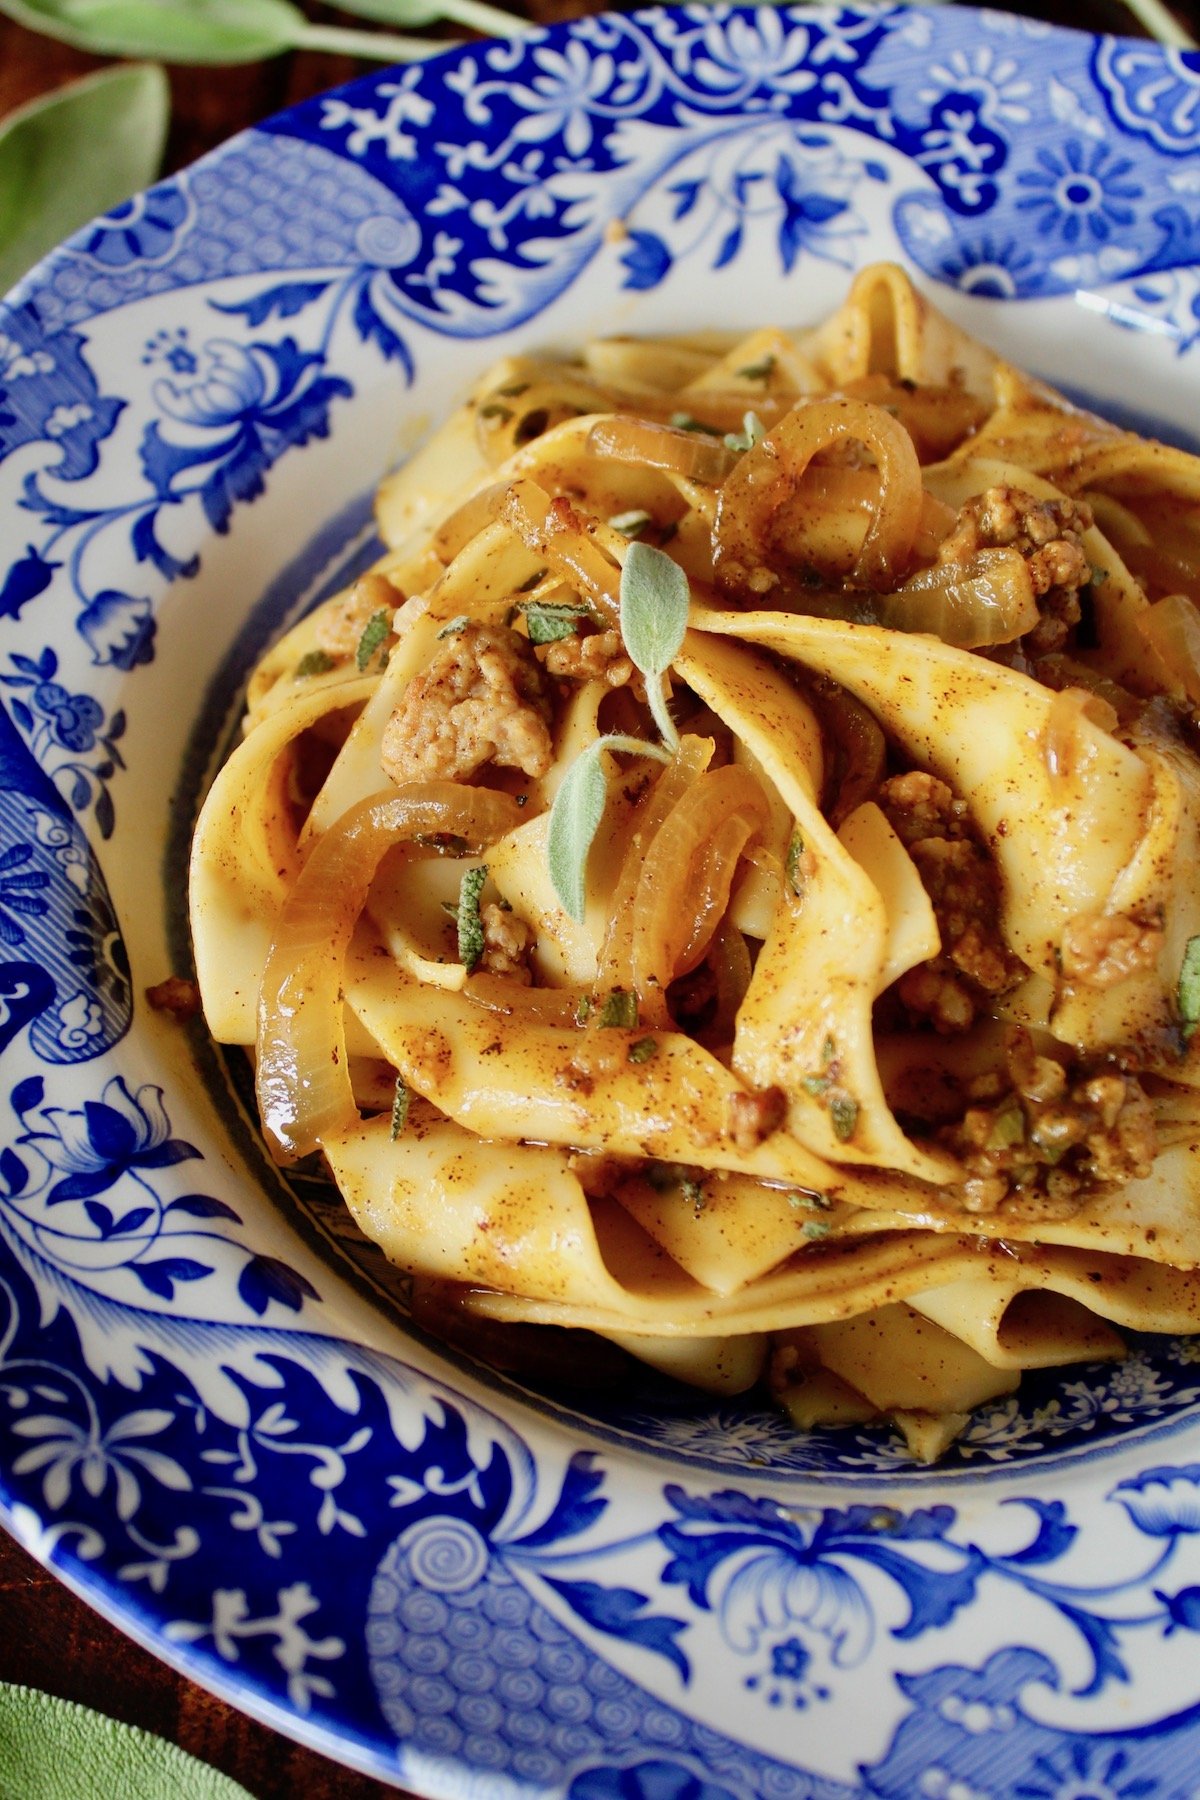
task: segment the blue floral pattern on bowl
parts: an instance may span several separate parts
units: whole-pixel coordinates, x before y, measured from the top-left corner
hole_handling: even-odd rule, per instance
[[[404,411],[432,414],[503,346],[595,331],[819,317],[867,259],[905,258],[962,318],[1067,381],[1128,364],[1113,393],[1186,432],[1200,309],[1200,65],[1195,57],[962,8],[731,9],[700,5],[605,17],[374,76],[290,111],[88,227],[33,272],[0,314],[0,885],[0,1470],[6,1519],[37,1553],[183,1668],[362,1766],[439,1797],[524,1789],[582,1800],[843,1800],[867,1794],[966,1800],[1194,1797],[1200,1699],[1187,1646],[1200,1627],[1200,1353],[1194,1341],[1137,1343],[1124,1365],[1030,1380],[1019,1398],[980,1411],[944,1468],[915,1471],[884,1433],[794,1435],[780,1419],[650,1386],[638,1397],[528,1391],[431,1344],[403,1321],[403,1284],[360,1242],[328,1190],[299,1176],[286,1188],[259,1149],[236,1068],[142,997],[188,958],[180,905],[189,817],[235,720],[238,678],[278,628],[370,560],[369,487],[398,449]]]

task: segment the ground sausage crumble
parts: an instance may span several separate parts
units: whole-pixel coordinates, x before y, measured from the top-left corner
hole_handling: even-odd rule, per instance
[[[471,623],[442,643],[425,669],[410,681],[383,733],[381,760],[384,772],[395,783],[440,779],[463,782],[487,763],[518,769],[533,779],[546,774],[552,761],[551,702],[544,675],[526,638],[506,627]]]

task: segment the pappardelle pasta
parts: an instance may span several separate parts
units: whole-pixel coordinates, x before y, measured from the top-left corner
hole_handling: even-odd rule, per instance
[[[1122,1355],[1121,1330],[1200,1331],[1200,615],[1200,461],[1089,415],[962,334],[890,264],[864,270],[833,317],[810,330],[587,344],[576,358],[508,357],[377,495],[384,554],[373,571],[283,636],[250,676],[242,739],[214,781],[194,834],[190,903],[198,982],[212,1035],[253,1051],[263,1132],[280,1163],[320,1154],[361,1230],[411,1275],[423,1318],[574,1327],[715,1394],[765,1383],[800,1428],[891,1418],[921,1459],[938,1456],[978,1405],[1014,1390],[1022,1370]]]

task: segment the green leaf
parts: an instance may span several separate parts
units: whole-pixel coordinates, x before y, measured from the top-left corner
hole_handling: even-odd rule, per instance
[[[390,1118],[390,1136],[392,1141],[398,1140],[402,1135],[406,1127],[410,1108],[411,1093],[402,1076],[397,1076]]]
[[[688,580],[682,568],[665,551],[636,540],[627,551],[620,582],[620,626],[627,652],[647,680],[647,700],[665,744],[673,751],[678,747],[678,735],[668,713],[661,680],[680,649],[687,627],[690,592]]]
[[[298,48],[330,50],[385,61],[411,60],[436,53],[447,46],[409,36],[311,24],[292,0],[0,0],[0,12],[30,29],[94,54],[153,58],[174,63],[219,65],[252,62]]]
[[[158,172],[168,124],[169,90],[164,70],[151,64],[102,70],[14,111],[0,125],[0,293],[6,291],[41,257],[77,229],[154,181]]]
[[[639,1022],[639,1011],[637,995],[630,990],[615,988],[607,994],[599,1012],[597,1023],[600,1029],[612,1029],[631,1030],[636,1028]],[[656,1042],[652,1038],[641,1042]]]
[[[361,634],[356,653],[356,661],[359,672],[365,672],[372,658],[379,649],[390,632],[394,615],[388,608],[381,608],[371,614]]]
[[[530,602],[522,605],[530,642],[536,645],[557,641],[576,635],[580,621],[595,619],[595,613],[589,605],[568,603]]]
[[[341,10],[385,24],[411,26],[424,25],[440,17],[449,18],[483,33],[503,37],[524,36],[535,28],[530,22],[513,16],[483,0],[336,0]]]
[[[80,1800],[80,1795],[136,1795],[142,1800],[251,1800],[244,1787],[159,1736],[101,1715],[91,1709],[18,1684],[0,1683],[0,1794],[35,1796],[40,1800]]]
[[[307,678],[331,671],[336,665],[335,659],[319,647],[306,652],[296,665],[293,674],[296,679]]]
[[[185,63],[230,63],[250,61],[278,54],[297,45],[304,35],[307,21],[291,0],[0,0],[0,11],[29,28],[92,53],[152,58]]]
[[[734,452],[741,453],[749,451],[762,441],[766,434],[765,427],[755,411],[747,411],[743,417],[743,428],[741,434],[731,433],[725,435],[724,442],[727,448]]]
[[[1200,1019],[1200,936],[1194,936],[1189,939],[1185,948],[1178,988],[1178,1005],[1183,1025],[1185,1038],[1190,1039]]]
[[[550,877],[558,899],[570,917],[581,924],[586,910],[586,867],[588,855],[605,808],[608,789],[600,757],[607,744],[600,738],[582,752],[568,771],[553,801],[547,832],[547,855]]]
[[[646,1036],[631,1043],[628,1048],[627,1058],[630,1063],[637,1064],[642,1064],[651,1060],[658,1054],[659,1047],[658,1040],[652,1036]]]
[[[469,972],[474,969],[484,955],[485,941],[480,911],[480,896],[488,874],[487,864],[481,864],[466,872],[462,877],[457,914],[458,958]]]

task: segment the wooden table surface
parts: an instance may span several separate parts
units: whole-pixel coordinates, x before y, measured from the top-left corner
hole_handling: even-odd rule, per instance
[[[259,1800],[382,1800],[398,1791],[345,1769],[263,1727],[176,1674],[95,1614],[0,1531],[0,1680],[21,1682],[88,1704],[120,1720],[157,1731],[241,1782]],[[349,57],[301,53],[228,70],[172,70],[173,119],[166,160],[167,170],[184,166],[237,130],[302,99],[346,81],[366,68]],[[100,61],[0,19],[0,114],[99,66]],[[1119,0],[1009,0],[1010,10],[1064,24],[1131,33],[1137,29]],[[544,24],[600,9],[588,0],[530,0],[518,10]],[[1173,9],[1194,35],[1200,36],[1200,0],[1189,0]],[[328,8],[306,7],[313,19],[348,21]]]

